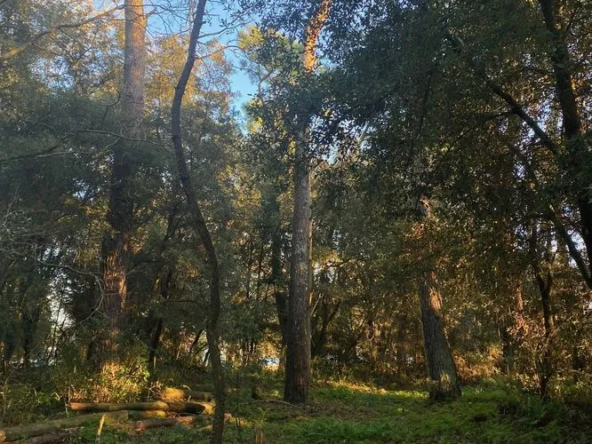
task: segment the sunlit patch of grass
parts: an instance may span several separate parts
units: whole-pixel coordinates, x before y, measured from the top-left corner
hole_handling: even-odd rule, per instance
[[[383,389],[377,389],[367,386],[356,386],[341,384],[336,384],[332,386],[316,388],[312,393],[313,403],[321,408],[331,408],[346,418],[357,418],[391,415],[398,416],[412,408],[421,406],[426,403],[427,393],[416,391],[387,391]]]
[[[579,443],[592,442],[592,437],[584,433],[566,429],[557,418],[539,422],[536,415],[519,416],[527,412],[521,410],[517,417],[508,417],[503,410],[505,403],[528,403],[528,399],[499,387],[465,389],[465,394],[460,401],[443,404],[435,404],[428,402],[426,393],[418,391],[388,391],[347,383],[336,383],[317,388],[313,392],[313,407],[308,413],[284,422],[264,423],[264,430],[272,442],[279,442],[291,444],[318,443],[348,443],[355,444],[378,443],[491,444]]]
[[[279,389],[274,389],[269,392],[270,396],[274,397],[278,397],[278,399],[282,395]]]
[[[360,385],[349,383],[337,382],[339,383],[329,383],[324,387],[319,387],[313,391],[313,395],[326,398],[343,399],[360,399],[364,400],[371,399],[386,399],[401,398],[413,400],[423,400],[427,399],[427,393],[419,391],[408,390],[404,391],[388,391],[382,388],[377,388],[366,385]]]
[[[431,403],[423,391],[389,391],[365,385],[339,382],[319,385],[312,390],[310,403],[306,406],[294,406],[281,401],[278,388],[264,387],[265,399],[255,400],[250,397],[247,388],[233,390],[229,395],[228,406],[234,417],[226,424],[225,443],[252,443],[255,428],[262,429],[266,443],[299,444],[369,444],[373,443],[406,444],[556,444],[577,444],[592,443],[592,432],[570,428],[556,405],[546,404],[502,386],[465,388],[463,396],[459,401],[448,403]],[[104,443],[153,444],[160,443],[199,444],[209,442],[209,430],[175,427],[168,429],[157,429],[139,433],[111,432],[106,435]]]

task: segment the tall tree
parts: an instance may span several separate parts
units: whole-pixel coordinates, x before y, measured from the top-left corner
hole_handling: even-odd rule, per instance
[[[172,127],[171,134],[176,158],[179,177],[183,191],[186,197],[194,230],[198,233],[206,251],[210,277],[210,283],[209,288],[210,294],[209,317],[206,332],[214,382],[214,393],[216,400],[213,429],[211,440],[212,444],[222,444],[224,425],[225,393],[224,370],[222,366],[219,344],[219,332],[218,327],[221,308],[220,285],[220,272],[217,252],[196,196],[183,149],[181,130],[181,107],[183,99],[196,59],[196,49],[204,19],[206,0],[199,0],[193,20],[186,62],[176,87],[171,112]]]
[[[284,399],[292,403],[303,403],[307,402],[311,373],[311,326],[310,313],[311,283],[311,259],[312,245],[311,228],[312,224],[311,201],[311,164],[310,133],[311,115],[307,115],[306,111],[296,117],[299,121],[294,136],[295,153],[294,160],[294,207],[292,225],[292,250],[290,268],[290,286],[289,290],[286,365]],[[329,15],[331,0],[323,0],[307,25],[304,41],[304,56],[303,63],[305,76],[311,76],[317,64],[316,50],[321,31]]]
[[[132,181],[136,170],[135,162],[134,146],[130,139],[141,139],[144,107],[144,79],[146,67],[146,47],[145,43],[146,19],[144,12],[143,0],[126,0],[124,4],[125,10],[125,39],[123,81],[123,90],[121,96],[121,138],[114,148],[110,185],[109,208],[107,215],[108,229],[104,234],[102,249],[102,264],[103,285],[101,299],[102,314],[106,317],[109,327],[108,336],[104,341],[99,359],[105,362],[111,359],[116,347],[115,343],[122,326],[122,315],[125,308],[128,289],[128,276],[133,230],[134,202],[132,190]]]

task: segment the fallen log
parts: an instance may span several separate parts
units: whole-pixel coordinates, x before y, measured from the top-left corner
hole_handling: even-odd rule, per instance
[[[103,414],[107,422],[116,423],[125,422],[128,418],[128,411],[117,411],[115,412],[97,413],[77,416],[38,423],[28,424],[0,429],[0,442],[15,441],[19,439],[24,439],[48,434],[57,432],[63,429],[78,427],[99,422]]]
[[[201,404],[204,408],[203,412],[201,412],[205,415],[213,415],[214,413],[215,407],[215,403],[207,402],[202,402]]]
[[[97,412],[108,412],[125,410],[134,411],[166,410],[167,410],[168,406],[165,402],[159,401],[153,402],[122,403],[80,403],[74,402],[70,403],[70,410],[74,411]]]
[[[134,411],[168,411],[178,413],[185,413],[198,414],[211,407],[209,403],[204,404],[192,401],[180,402],[176,401],[167,403],[159,401],[153,402],[123,403],[71,403],[69,408],[73,411],[98,412],[121,411],[121,410]]]
[[[162,389],[160,393],[159,399],[165,402],[169,402],[189,400],[190,399],[196,401],[204,401],[209,402],[213,401],[213,395],[207,392],[195,391],[188,389],[167,388]]]
[[[150,420],[136,421],[134,424],[134,431],[143,431],[148,429],[164,427],[169,427],[174,426],[178,424],[183,425],[206,424],[208,423],[210,419],[204,416],[180,416],[171,418]]]
[[[72,429],[68,429],[23,440],[15,441],[10,444],[59,444],[65,442],[70,439],[79,434],[81,428],[74,428]]]
[[[179,413],[200,414],[206,410],[210,408],[208,403],[200,403],[188,401],[184,402],[170,402],[166,405],[168,406],[167,410],[171,412]]]
[[[128,411],[129,418],[135,420],[147,419],[166,418],[167,416],[167,412],[163,410],[152,410],[150,411]]]

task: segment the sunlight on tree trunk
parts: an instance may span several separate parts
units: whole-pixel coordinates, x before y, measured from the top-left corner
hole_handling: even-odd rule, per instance
[[[419,292],[423,330],[426,366],[430,382],[430,398],[436,401],[443,401],[455,399],[461,397],[461,390],[453,357],[445,333],[444,323],[441,312],[441,297],[434,271],[426,274],[420,283]]]
[[[135,155],[129,141],[120,139],[113,150],[113,161],[111,175],[109,207],[107,218],[110,227],[104,234],[102,249],[103,288],[101,304],[102,312],[107,322],[107,330],[102,332],[101,346],[99,360],[103,363],[112,360],[116,362],[117,345],[118,337],[123,327],[123,317],[125,309],[128,287],[128,272],[133,232],[133,220],[134,204],[131,187],[136,167]],[[139,138],[142,133],[142,128],[144,105],[144,76],[146,68],[146,47],[145,43],[146,21],[142,0],[125,0],[125,39],[123,79],[123,90],[121,96],[121,133],[127,138]]]
[[[312,269],[311,268],[312,243],[311,161],[309,125],[311,116],[298,116],[300,128],[295,135],[294,178],[294,196],[292,252],[290,270],[290,289],[288,305],[288,319],[284,400],[293,403],[307,403],[311,374],[311,329],[310,310]],[[304,70],[306,75],[312,75],[317,64],[316,50],[320,34],[329,15],[331,4],[331,0],[323,0],[318,9],[307,25],[304,47]]]

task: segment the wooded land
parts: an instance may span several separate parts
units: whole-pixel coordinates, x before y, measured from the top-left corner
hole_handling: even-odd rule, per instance
[[[394,442],[592,442],[592,67],[592,2],[579,0],[152,0],[0,0],[0,440],[52,443],[70,439],[100,440],[105,419],[110,440],[160,439],[175,442]],[[422,430],[416,419],[422,414],[434,420]]]

